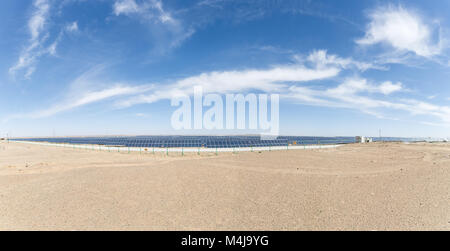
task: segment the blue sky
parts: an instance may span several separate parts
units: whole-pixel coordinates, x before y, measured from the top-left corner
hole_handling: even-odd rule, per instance
[[[181,134],[170,127],[170,117],[176,107],[170,107],[170,95],[178,91],[188,91],[195,85],[202,85],[209,93],[257,93],[264,92],[280,94],[280,133],[286,135],[365,135],[378,136],[380,128],[383,136],[397,136],[450,137],[450,1],[345,1],[205,0],[201,1],[149,0],[50,0],[19,1],[7,0],[0,3],[0,135],[26,136],[132,134]],[[245,133],[240,131],[232,132],[189,131],[180,133]]]

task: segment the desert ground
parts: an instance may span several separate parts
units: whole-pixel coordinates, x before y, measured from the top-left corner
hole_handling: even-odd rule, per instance
[[[168,156],[162,153],[121,153],[2,142],[0,146],[0,230],[450,230],[450,144],[440,143],[378,143],[345,145],[335,149],[295,150],[284,151],[206,154],[200,156],[193,154],[183,156],[174,153]]]

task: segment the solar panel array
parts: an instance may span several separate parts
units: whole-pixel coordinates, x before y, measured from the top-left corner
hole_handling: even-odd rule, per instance
[[[42,138],[14,139],[20,141],[44,142],[66,144],[88,144],[110,146],[157,148],[229,148],[252,147],[284,146],[293,145],[329,144],[335,144],[354,143],[356,138],[350,137],[308,137],[286,136],[280,136],[275,139],[265,140],[258,136],[136,136],[132,137],[126,136],[121,137],[75,137],[53,138]]]

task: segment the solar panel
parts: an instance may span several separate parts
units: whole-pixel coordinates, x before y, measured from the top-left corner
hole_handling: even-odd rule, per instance
[[[53,143],[76,144],[91,144],[109,146],[140,147],[159,147],[196,148],[200,147],[211,148],[232,148],[239,147],[284,146],[291,144],[301,145],[326,144],[355,143],[354,137],[309,137],[287,136],[281,136],[272,140],[262,140],[257,136],[137,136],[135,137],[79,137],[57,138],[44,138],[22,139],[12,139],[19,141],[48,142]]]

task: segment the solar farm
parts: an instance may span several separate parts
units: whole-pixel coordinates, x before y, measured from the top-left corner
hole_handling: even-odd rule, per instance
[[[33,144],[66,147],[70,147],[76,149],[86,149],[110,151],[146,152],[150,151],[155,152],[182,152],[217,152],[232,152],[284,150],[295,149],[309,149],[332,148],[345,144],[353,143],[357,143],[355,137],[319,137],[297,136],[279,136],[274,139],[264,139],[259,136],[111,136],[107,137],[60,137],[38,138],[23,138],[9,139],[12,141]],[[419,139],[403,138],[373,138],[373,141],[398,142],[406,142],[423,141]]]
[[[355,137],[308,137],[286,136],[280,136],[275,139],[265,140],[258,136],[132,136],[119,136],[117,137],[75,137],[53,138],[38,138],[14,139],[14,141],[20,141],[63,144],[84,145],[95,145],[121,147],[144,148],[234,148],[290,146],[299,145],[328,145],[354,143]]]

